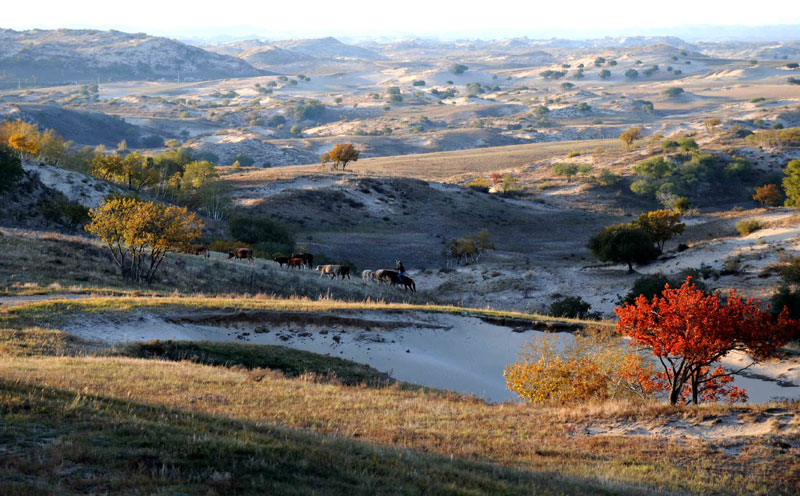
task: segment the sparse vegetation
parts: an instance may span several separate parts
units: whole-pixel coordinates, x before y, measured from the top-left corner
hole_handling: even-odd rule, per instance
[[[756,219],[745,219],[736,223],[736,228],[741,236],[746,236],[764,228],[765,226],[762,222]]]

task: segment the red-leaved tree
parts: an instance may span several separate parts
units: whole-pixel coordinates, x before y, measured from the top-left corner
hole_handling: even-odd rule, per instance
[[[666,286],[662,293],[650,300],[640,295],[632,305],[627,303],[614,309],[618,317],[617,331],[630,338],[630,344],[649,347],[664,371],[658,373],[655,379],[668,394],[670,403],[674,405],[680,400],[693,403],[723,399],[730,401],[747,401],[746,392],[732,384],[734,372],[728,372],[720,366],[713,367],[721,358],[733,351],[747,352],[755,361],[774,355],[775,351],[797,333],[799,323],[791,319],[786,308],[775,318],[768,309],[762,310],[760,301],[744,300],[732,290],[726,303],[716,294],[710,295],[696,288],[688,277],[683,285],[676,289]]]

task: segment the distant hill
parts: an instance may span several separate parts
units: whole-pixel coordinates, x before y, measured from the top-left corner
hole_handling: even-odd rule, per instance
[[[299,52],[287,50],[276,46],[268,45],[247,50],[237,55],[239,57],[255,67],[260,68],[276,65],[285,65],[303,62],[310,62],[316,60],[315,57]]]
[[[266,74],[241,59],[208,51],[167,38],[147,35],[141,33],[133,34],[116,31],[76,30],[61,29],[57,30],[32,30],[26,31],[0,30],[0,84],[15,85],[19,79],[25,83],[51,84],[92,81],[161,79],[176,80],[201,80],[221,78],[256,76]]]
[[[343,43],[332,37],[316,39],[290,40],[274,42],[268,42],[256,39],[245,40],[222,44],[203,46],[206,50],[220,54],[235,56],[258,68],[262,68],[277,65],[285,65],[318,61],[324,62],[348,60],[378,60],[386,58],[370,49]]]
[[[331,59],[352,59],[379,60],[383,58],[380,54],[369,49],[343,43],[332,37],[325,38],[282,41],[273,44],[284,49],[318,58]]]

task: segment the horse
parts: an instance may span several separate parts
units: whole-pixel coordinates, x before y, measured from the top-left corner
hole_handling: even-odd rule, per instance
[[[206,258],[210,257],[210,251],[208,245],[200,244],[198,245],[192,245],[191,249],[191,253],[195,255],[200,255],[203,253],[205,253]]]
[[[379,269],[373,273],[373,277],[377,280],[381,282],[389,282],[392,286],[399,282],[398,278],[399,274],[396,270],[384,269]]]
[[[287,267],[291,269],[291,268],[295,268],[295,267],[301,270],[302,270],[305,265],[305,262],[303,258],[299,257],[290,257],[287,263]]]
[[[304,265],[308,267],[309,269],[312,268],[313,264],[313,255],[309,253],[293,253],[290,258],[302,258],[303,260]]]
[[[374,278],[374,272],[370,270],[363,270],[361,274],[362,280],[366,282],[368,282]]]
[[[403,288],[405,289],[409,289],[412,293],[416,292],[415,282],[411,278],[407,276],[403,276],[402,280],[397,282],[405,287]]]
[[[238,248],[228,253],[228,259],[234,258],[237,259],[246,259],[253,263],[253,250],[249,248]]]
[[[402,285],[405,289],[409,289],[413,292],[416,292],[415,282],[405,274],[401,279],[398,271],[387,269],[380,269],[374,272],[374,278],[382,282],[389,282],[391,286]]]
[[[339,275],[343,280],[346,275],[351,280],[350,273],[350,267],[346,265],[318,265],[315,269],[321,272],[320,278],[325,275],[330,275],[333,280]]]

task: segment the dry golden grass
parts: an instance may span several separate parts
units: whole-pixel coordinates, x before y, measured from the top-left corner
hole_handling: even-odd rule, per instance
[[[564,318],[500,310],[470,308],[447,305],[396,303],[369,300],[347,301],[327,299],[293,298],[278,298],[262,295],[250,298],[241,296],[229,297],[187,296],[173,295],[162,297],[99,297],[77,300],[57,299],[23,304],[6,310],[6,321],[15,320],[26,322],[34,320],[40,324],[49,322],[58,323],[71,315],[107,312],[125,312],[140,309],[154,310],[182,308],[196,310],[240,310],[306,312],[322,312],[336,310],[384,311],[411,311],[453,313],[489,318],[521,320],[531,322],[541,321],[583,325],[612,325],[607,322]]]
[[[557,155],[563,155],[571,151],[585,152],[597,148],[612,149],[620,147],[618,140],[583,140],[539,143],[420,154],[383,157],[365,158],[348,165],[347,171],[352,174],[382,176],[393,176],[435,181],[446,181],[450,178],[470,173],[475,174],[523,166]],[[246,188],[263,186],[265,181],[286,180],[305,175],[329,173],[329,168],[322,169],[319,164],[297,166],[277,167],[242,173],[229,174],[223,177],[237,188]]]
[[[379,388],[350,387],[315,380],[307,375],[291,380],[278,373],[265,374],[257,383],[246,370],[204,366],[188,362],[165,362],[123,358],[41,358],[9,357],[0,362],[0,377],[4,381],[45,386],[90,397],[101,396],[229,418],[271,423],[384,445],[541,472],[550,472],[590,481],[612,481],[618,489],[638,487],[650,490],[743,494],[790,493],[800,489],[800,467],[796,449],[780,449],[759,439],[742,439],[742,453],[737,457],[726,456],[714,443],[690,440],[668,440],[650,437],[590,436],[585,433],[585,424],[574,422],[579,413],[564,414],[564,409],[547,409],[518,404],[489,405],[481,401],[460,396],[391,387]],[[662,406],[630,408],[625,406],[597,407],[590,414],[649,418],[655,413],[680,415],[682,410]],[[730,412],[730,407],[716,407],[719,412]]]

